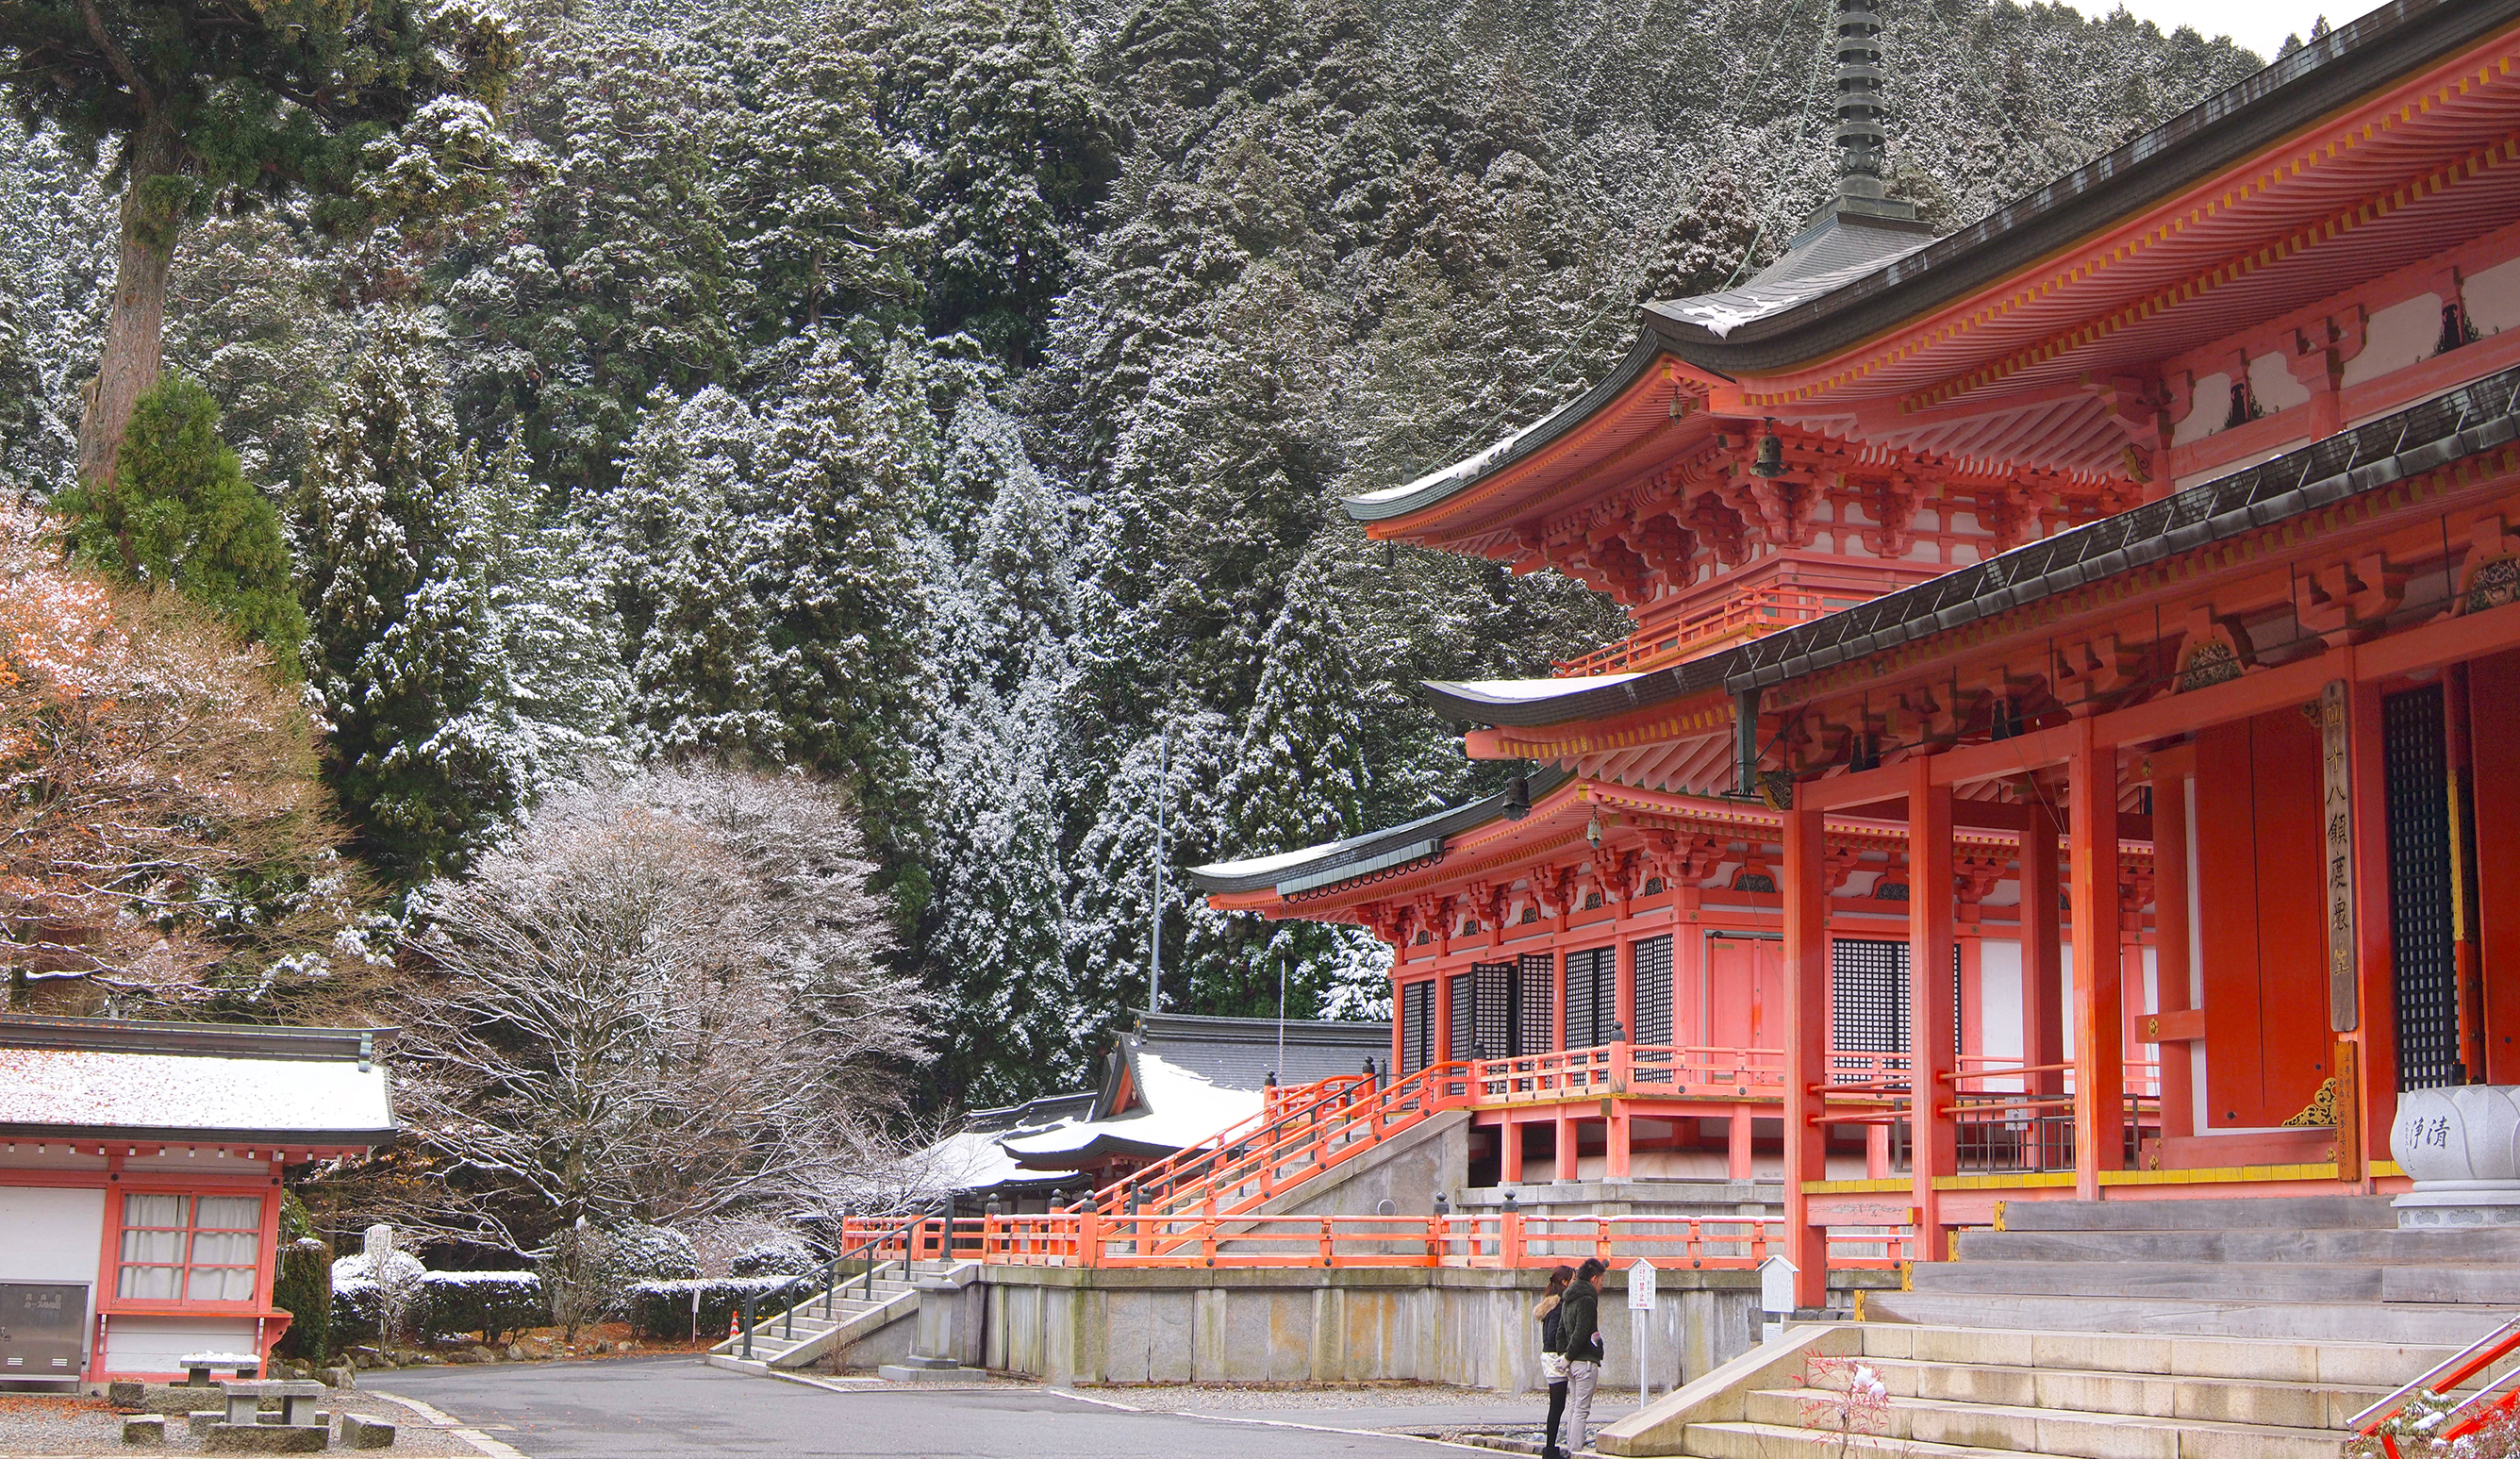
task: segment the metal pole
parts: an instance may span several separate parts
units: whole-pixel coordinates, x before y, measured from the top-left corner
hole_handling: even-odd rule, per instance
[[[1288,957],[1282,954],[1281,969],[1280,1004],[1278,1014],[1278,1042],[1276,1071],[1282,1077],[1284,1067],[1283,1055],[1285,1031]]]
[[[1148,1013],[1159,1012],[1161,923],[1163,908],[1163,863],[1169,783],[1168,770],[1169,726],[1167,722],[1160,735],[1154,856],[1152,869],[1153,894],[1150,919]]]

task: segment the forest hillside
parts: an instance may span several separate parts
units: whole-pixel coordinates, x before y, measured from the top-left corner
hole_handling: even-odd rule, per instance
[[[1144,1000],[1157,819],[1164,823],[1164,996],[1184,1012],[1270,1013],[1285,966],[1296,1015],[1375,1016],[1385,963],[1370,936],[1207,913],[1177,869],[1359,832],[1483,791],[1506,767],[1471,765],[1415,696],[1419,678],[1530,675],[1618,633],[1620,619],[1574,584],[1366,542],[1335,502],[1446,463],[1575,394],[1628,347],[1639,300],[1716,289],[1771,256],[1831,184],[1827,0],[523,0],[469,22],[503,80],[409,122],[442,129],[426,156],[370,130],[356,211],[237,172],[184,223],[166,282],[165,384],[140,402],[112,489],[79,480],[80,412],[108,327],[123,196],[120,146],[22,89],[0,150],[0,473],[91,562],[210,604],[302,685],[344,864],[307,862],[298,889],[367,888],[365,922],[303,947],[195,959],[210,996],[252,1002],[356,945],[386,961],[428,886],[515,849],[519,816],[652,761],[726,763],[815,778],[860,822],[890,983],[925,1027],[919,1095],[935,1109],[1002,1102],[1076,1084],[1095,1042]],[[1966,221],[2250,73],[2260,60],[2221,39],[2009,0],[1886,0],[1897,185],[1943,226]],[[113,15],[176,0],[107,0]]]

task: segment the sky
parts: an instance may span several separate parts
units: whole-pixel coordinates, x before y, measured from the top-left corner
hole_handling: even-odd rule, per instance
[[[2376,6],[2380,0],[2122,0],[2127,9],[2140,19],[2152,21],[2166,31],[2186,23],[2210,38],[2223,33],[2271,62],[2287,34],[2297,33],[2306,37],[2317,18],[2323,14],[2333,26],[2355,19]],[[2087,17],[2109,14],[2121,0],[2068,0]]]

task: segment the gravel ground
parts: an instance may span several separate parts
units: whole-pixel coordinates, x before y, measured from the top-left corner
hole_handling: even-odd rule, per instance
[[[49,1459],[60,1456],[148,1452],[127,1448],[120,1440],[123,1414],[103,1398],[41,1394],[0,1394],[0,1459]],[[332,1413],[353,1412],[393,1422],[397,1427],[396,1443],[386,1453],[428,1459],[478,1455],[478,1450],[458,1436],[441,1431],[400,1402],[382,1393],[354,1391],[330,1393],[322,1406]],[[163,1452],[202,1452],[181,1417],[169,1417]],[[218,1407],[217,1391],[212,1389],[202,1406]]]

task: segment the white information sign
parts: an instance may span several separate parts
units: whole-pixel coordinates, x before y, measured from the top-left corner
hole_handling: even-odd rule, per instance
[[[1655,1311],[1657,1300],[1657,1270],[1648,1260],[1640,1259],[1628,1269],[1627,1282],[1628,1305],[1632,1310],[1645,1312]]]

